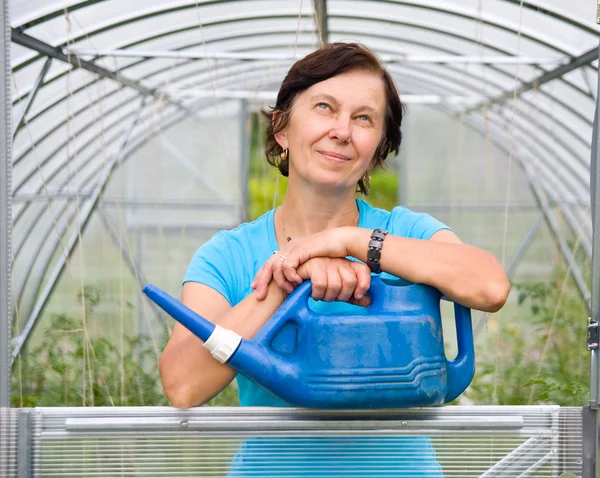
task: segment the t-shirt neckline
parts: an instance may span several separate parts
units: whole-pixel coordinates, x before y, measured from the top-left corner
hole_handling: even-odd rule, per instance
[[[269,242],[272,252],[277,252],[279,248],[276,237],[275,230],[275,212],[279,209],[280,205],[276,208],[271,210],[269,213],[268,222],[267,220],[268,228]],[[358,208],[359,214],[358,228],[362,228],[365,227],[366,216],[365,211],[365,203],[363,200],[356,198],[356,203]]]

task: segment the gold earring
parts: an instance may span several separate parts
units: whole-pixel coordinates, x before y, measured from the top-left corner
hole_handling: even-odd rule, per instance
[[[285,161],[287,159],[288,155],[289,148],[288,150],[287,148],[283,150],[280,156],[282,161]]]
[[[363,181],[369,183],[371,179],[370,171],[366,171],[363,176]]]

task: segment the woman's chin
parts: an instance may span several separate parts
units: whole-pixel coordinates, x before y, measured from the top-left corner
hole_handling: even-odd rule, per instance
[[[355,188],[358,181],[357,179],[355,182],[349,181],[347,175],[340,174],[340,172],[322,171],[317,176],[313,178],[314,183],[318,184],[320,187],[328,189],[343,190]]]

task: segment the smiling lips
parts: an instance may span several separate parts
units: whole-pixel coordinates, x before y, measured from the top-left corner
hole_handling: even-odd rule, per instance
[[[319,151],[319,153],[326,157],[326,158],[335,162],[343,162],[349,160],[350,158],[346,156],[334,152],[328,151]]]

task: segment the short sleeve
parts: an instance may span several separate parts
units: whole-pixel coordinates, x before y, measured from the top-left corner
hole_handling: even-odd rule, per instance
[[[183,280],[182,284],[189,282],[198,282],[213,288],[226,298],[230,304],[233,304],[233,295],[232,286],[235,282],[233,275],[234,269],[230,262],[231,256],[226,237],[223,233],[219,232],[208,241],[201,246],[194,255],[189,265]]]
[[[397,207],[392,210],[391,232],[392,234],[410,238],[428,240],[437,232],[444,229],[451,230],[448,226],[428,214],[414,212],[404,207]]]

